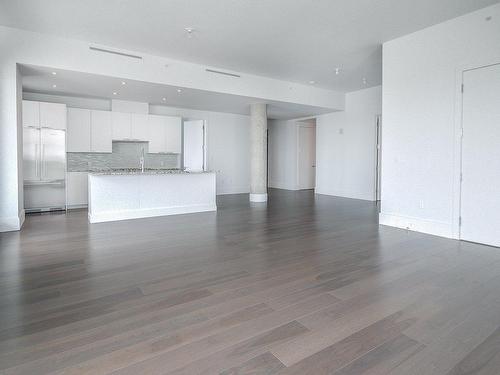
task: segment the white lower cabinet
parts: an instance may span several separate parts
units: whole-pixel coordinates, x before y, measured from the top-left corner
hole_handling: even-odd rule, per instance
[[[66,204],[68,209],[86,207],[88,204],[88,172],[68,172],[66,176]]]

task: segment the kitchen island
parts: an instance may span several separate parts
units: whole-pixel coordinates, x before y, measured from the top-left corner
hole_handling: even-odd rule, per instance
[[[94,223],[169,215],[209,211],[216,211],[216,180],[215,173],[207,172],[187,172],[179,170],[108,170],[110,171],[90,172],[88,178],[88,218],[90,223]]]

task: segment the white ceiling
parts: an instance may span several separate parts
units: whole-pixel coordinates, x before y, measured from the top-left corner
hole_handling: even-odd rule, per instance
[[[132,80],[123,80],[117,77],[111,77],[107,76],[27,65],[21,65],[23,89],[26,92],[94,98],[127,100],[145,102],[155,105],[163,105],[207,111],[213,111],[248,115],[251,103],[260,102],[260,99],[201,90],[182,88],[172,86]],[[268,107],[268,119],[291,119],[308,117],[320,114],[332,112],[332,109],[266,100]]]
[[[103,44],[243,72],[303,83],[315,81],[318,86],[346,92],[381,84],[381,44],[386,41],[498,2],[500,0],[168,0],[49,0],[0,0],[0,24]],[[196,28],[193,38],[186,38],[185,27]],[[335,67],[341,67],[341,74],[335,75]],[[362,83],[366,76],[366,86]]]

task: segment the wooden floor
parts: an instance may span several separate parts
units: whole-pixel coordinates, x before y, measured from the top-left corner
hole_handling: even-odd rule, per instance
[[[500,374],[500,249],[377,226],[377,208],[370,202],[314,195],[311,191],[291,192],[272,190],[268,205],[249,206],[246,195],[220,196],[218,212],[88,225],[85,211],[27,217],[23,231],[0,235],[0,374],[291,374],[336,375],[383,374]]]

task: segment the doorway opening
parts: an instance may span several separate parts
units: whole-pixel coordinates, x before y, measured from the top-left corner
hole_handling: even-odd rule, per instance
[[[297,188],[300,190],[315,189],[316,185],[316,119],[310,119],[297,122]]]

